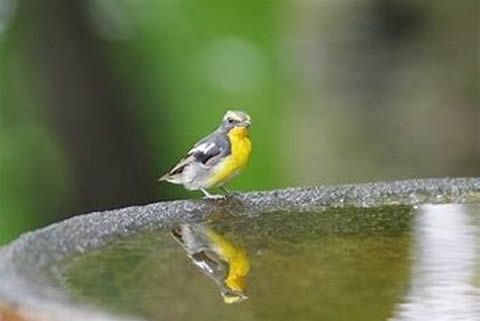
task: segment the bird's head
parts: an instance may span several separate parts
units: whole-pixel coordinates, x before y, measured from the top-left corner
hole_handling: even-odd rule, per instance
[[[224,116],[221,126],[221,128],[227,131],[230,131],[231,129],[240,127],[243,128],[247,128],[251,125],[251,121],[250,116],[246,113],[242,111],[227,111],[225,115]]]

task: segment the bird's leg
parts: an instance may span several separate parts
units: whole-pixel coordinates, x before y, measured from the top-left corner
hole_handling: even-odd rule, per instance
[[[229,194],[232,192],[224,186],[220,186],[220,188],[224,193]]]
[[[224,186],[220,186],[219,188],[225,193],[228,195],[232,196],[236,196],[237,194],[237,196],[241,193],[234,191],[232,191],[228,189]]]
[[[224,195],[213,194],[210,194],[209,192],[204,189],[200,189],[205,196],[206,199],[221,200],[227,199],[226,198]]]

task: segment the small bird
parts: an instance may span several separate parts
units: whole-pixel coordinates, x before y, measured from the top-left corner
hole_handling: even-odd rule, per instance
[[[244,302],[248,297],[246,294],[246,279],[250,269],[250,264],[248,260],[246,249],[242,246],[236,245],[212,228],[205,224],[182,224],[171,231],[171,235],[184,249],[188,257],[197,268],[214,281],[219,289],[225,303],[230,304]]]
[[[251,142],[248,135],[248,129],[251,124],[250,116],[242,111],[227,111],[219,127],[214,132],[197,142],[179,162],[166,174],[159,178],[159,181],[166,181],[175,184],[183,185],[188,190],[201,190],[207,199],[224,199],[226,196],[210,194],[207,189],[220,187],[228,194],[228,190],[222,186],[233,179],[245,168],[251,153]]]

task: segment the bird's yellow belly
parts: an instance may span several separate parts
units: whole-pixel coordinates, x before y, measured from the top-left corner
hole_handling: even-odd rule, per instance
[[[245,281],[250,268],[250,266],[245,248],[241,246],[237,246],[232,243],[221,235],[212,230],[208,230],[207,235],[210,240],[215,246],[222,259],[228,263],[229,267],[228,274],[225,280],[226,285],[230,288],[236,291],[243,292],[245,291]]]
[[[223,185],[241,172],[245,167],[248,161],[251,151],[251,142],[248,136],[248,132],[246,128],[237,128],[230,131],[228,135],[231,143],[231,155],[227,157],[219,167],[218,171],[212,178],[210,182],[213,187]]]

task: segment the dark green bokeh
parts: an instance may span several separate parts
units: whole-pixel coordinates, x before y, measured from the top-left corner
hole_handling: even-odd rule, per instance
[[[246,171],[231,186],[239,190],[268,189],[290,185],[309,185],[432,176],[471,176],[479,174],[478,110],[479,94],[479,6],[476,0],[455,1],[362,1],[200,1],[54,0],[34,1],[0,0],[0,243],[13,239],[22,232],[77,213],[182,197],[200,197],[199,193],[184,192],[181,187],[155,182],[195,141],[216,127],[226,108],[242,108],[250,113],[254,123],[251,134],[254,144],[252,159]]]

